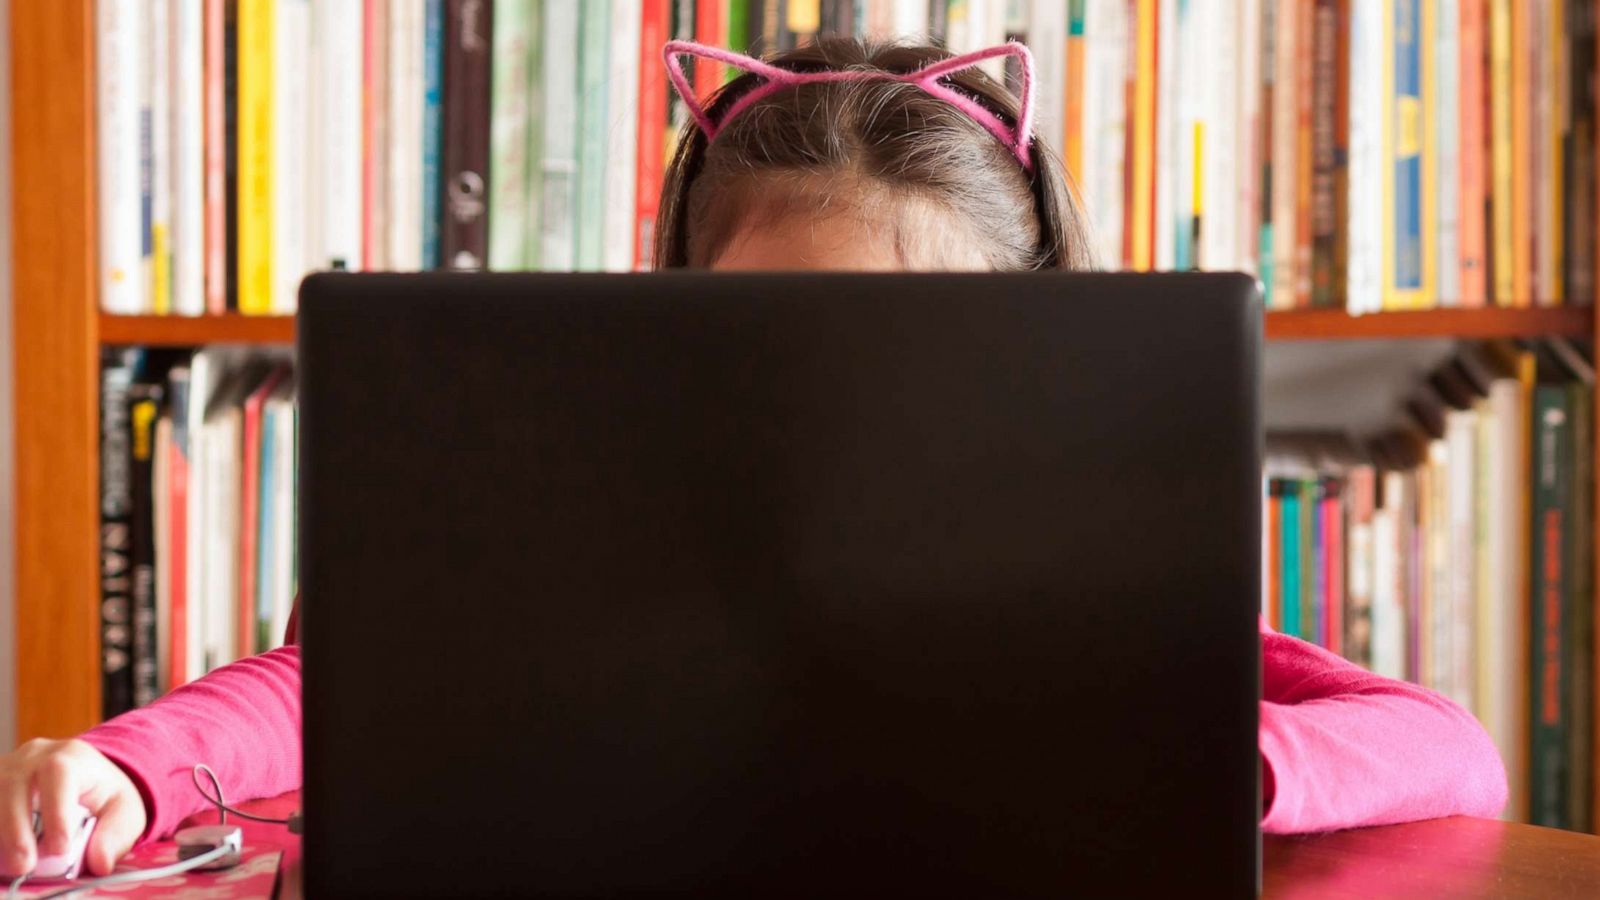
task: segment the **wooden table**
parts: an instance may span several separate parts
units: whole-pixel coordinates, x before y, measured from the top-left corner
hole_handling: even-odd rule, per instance
[[[1409,824],[1294,837],[1264,837],[1264,897],[1271,898],[1491,898],[1600,899],[1600,837],[1483,819],[1455,817]],[[298,847],[287,849],[280,881],[279,900],[299,900],[302,896]]]

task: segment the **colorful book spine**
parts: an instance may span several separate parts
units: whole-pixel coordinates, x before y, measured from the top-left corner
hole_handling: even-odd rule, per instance
[[[118,3],[95,4],[96,117],[97,157],[98,284],[102,311],[127,316],[147,311],[146,288],[141,277],[141,237],[142,226],[140,154],[128,150],[140,145],[141,125],[140,112],[141,28],[137,5]]]
[[[138,363],[137,351],[108,351],[101,359],[100,408],[100,471],[99,488],[101,585],[100,590],[102,718],[109,718],[133,708],[131,593],[131,518],[132,492],[129,449],[128,398]]]
[[[1459,0],[1459,140],[1458,173],[1459,210],[1458,221],[1459,271],[1457,293],[1462,307],[1483,307],[1487,301],[1488,197],[1490,148],[1488,82],[1486,63],[1488,48],[1488,0]],[[1449,265],[1451,261],[1441,254],[1442,264]]]
[[[1596,58],[1596,8],[1584,0],[1567,0],[1567,27],[1569,75],[1567,103],[1571,115],[1568,163],[1567,196],[1577,198],[1596,196],[1597,189],[1596,107],[1595,76]],[[1590,238],[1595,234],[1597,209],[1589,203],[1565,203],[1568,218],[1564,230],[1566,244],[1563,256],[1567,266],[1564,274],[1565,298],[1572,305],[1594,305],[1596,292],[1596,243]]]
[[[1298,195],[1296,181],[1299,164],[1297,140],[1298,116],[1297,94],[1300,84],[1297,76],[1300,49],[1297,45],[1298,21],[1305,9],[1292,0],[1280,0],[1276,5],[1276,33],[1274,46],[1275,70],[1272,88],[1274,109],[1271,123],[1272,163],[1272,305],[1274,309],[1293,309],[1297,304],[1296,288],[1298,281],[1295,266],[1298,239],[1296,221]]]
[[[1349,191],[1349,212],[1345,231],[1348,235],[1347,308],[1353,315],[1381,311],[1383,302],[1384,216],[1386,190],[1384,97],[1388,18],[1382,0],[1350,0],[1350,96],[1348,177]]]
[[[1083,148],[1084,142],[1084,107],[1086,80],[1086,19],[1088,0],[1068,0],[1065,43],[1063,115],[1061,153],[1068,175],[1081,190],[1085,177]]]
[[[1542,108],[1544,126],[1540,132],[1542,150],[1537,187],[1540,208],[1534,231],[1537,253],[1537,280],[1532,289],[1535,299],[1544,305],[1561,305],[1565,298],[1563,276],[1566,267],[1563,255],[1565,246],[1566,168],[1571,112],[1567,104],[1568,72],[1568,42],[1564,0],[1542,0],[1545,19],[1541,51],[1536,61],[1540,68],[1539,102]]]
[[[1276,120],[1278,113],[1278,37],[1277,12],[1279,0],[1262,0],[1259,120],[1256,137],[1260,160],[1258,219],[1259,232],[1255,240],[1257,268],[1266,306],[1271,309],[1282,309],[1282,299],[1276,292],[1276,248],[1274,221],[1279,174],[1276,170]]]
[[[275,22],[274,5],[268,0],[237,0],[237,78],[238,100],[237,273],[238,310],[247,314],[268,314],[273,308],[273,189],[273,55]]]
[[[1570,515],[1566,546],[1567,593],[1565,597],[1567,628],[1563,650],[1565,656],[1569,718],[1566,753],[1570,763],[1567,799],[1567,826],[1578,832],[1594,831],[1594,726],[1595,722],[1594,579],[1594,519],[1591,500],[1594,496],[1594,411],[1595,393],[1592,368],[1568,385],[1568,406],[1571,411],[1572,468],[1568,507]]]
[[[1337,0],[1317,0],[1313,10],[1313,41],[1311,91],[1311,249],[1309,270],[1311,277],[1310,304],[1319,308],[1343,305],[1343,297],[1336,293],[1336,264],[1335,242],[1341,223],[1336,195],[1338,160],[1337,138],[1339,79],[1339,13]]]
[[[1323,553],[1321,559],[1323,568],[1321,603],[1322,612],[1320,630],[1322,646],[1334,653],[1342,655],[1346,653],[1344,639],[1345,629],[1344,612],[1346,593],[1345,575],[1346,569],[1345,522],[1343,492],[1344,485],[1339,479],[1329,478],[1323,480],[1319,514]]]
[[[427,271],[441,266],[440,226],[443,198],[442,162],[443,142],[444,32],[444,0],[426,0],[424,27],[422,148],[422,190],[421,249],[422,267]]]
[[[1424,47],[1426,31],[1423,0],[1398,0],[1389,7],[1393,20],[1385,94],[1385,254],[1384,304],[1387,309],[1423,309],[1432,302],[1430,205],[1425,183],[1426,134],[1430,129],[1424,84],[1426,72]]]
[[[318,79],[317,106],[320,164],[313,181],[317,197],[316,245],[308,252],[308,265],[318,269],[356,271],[364,265],[365,192],[368,188],[364,146],[367,136],[364,71],[365,62],[364,15],[360,0],[315,3],[314,42],[318,50],[314,60]]]
[[[227,89],[226,67],[229,57],[227,36],[230,5],[223,0],[205,0],[203,13],[204,195],[205,262],[204,313],[216,315],[226,312],[228,306],[230,261],[233,257],[228,239],[234,193],[228,175],[233,166],[233,150],[228,112],[232,105],[227,99],[233,93]]]
[[[541,265],[546,271],[570,271],[575,264],[578,108],[577,104],[579,19],[577,4],[553,2],[546,4],[543,26],[544,47],[543,92],[543,204],[540,218],[543,230]]]
[[[309,269],[306,238],[310,201],[307,189],[310,174],[309,143],[306,136],[311,126],[310,99],[306,74],[311,66],[307,53],[311,38],[311,6],[309,0],[276,0],[271,4],[275,18],[270,61],[271,154],[268,221],[271,229],[270,290],[266,312],[283,315],[293,314],[297,308],[299,283]]]
[[[171,454],[168,462],[169,545],[170,557],[167,567],[169,574],[169,630],[162,640],[167,648],[167,668],[162,678],[168,691],[186,683],[194,676],[189,667],[189,653],[191,611],[188,588],[190,576],[189,537],[189,484],[193,458],[189,426],[189,370],[187,366],[173,367],[168,376],[169,407],[172,420]]]
[[[639,47],[639,117],[636,138],[637,142],[636,225],[633,266],[642,271],[652,267],[656,228],[666,155],[666,135],[670,125],[667,114],[668,88],[658,49],[666,42],[670,26],[670,0],[644,0],[641,15],[641,37]]]
[[[1315,478],[1300,481],[1300,502],[1298,508],[1301,518],[1300,538],[1301,542],[1300,564],[1304,568],[1301,574],[1300,615],[1301,638],[1320,646],[1324,645],[1322,605],[1324,597],[1323,573],[1324,535],[1321,528],[1320,504],[1321,500],[1321,485]]]
[[[1541,382],[1534,391],[1534,422],[1532,566],[1533,615],[1531,619],[1532,727],[1530,823],[1564,829],[1569,823],[1567,805],[1568,783],[1567,752],[1569,705],[1564,649],[1568,627],[1567,573],[1572,487],[1569,481],[1572,461],[1571,412],[1565,385]]]
[[[1128,176],[1130,187],[1124,218],[1126,233],[1126,265],[1136,271],[1150,271],[1155,263],[1153,242],[1154,214],[1155,154],[1158,0],[1135,0],[1132,25],[1134,30],[1131,102],[1129,112],[1129,142],[1130,154]]]
[[[149,173],[149,219],[150,243],[147,251],[150,283],[151,313],[168,315],[171,311],[172,269],[172,134],[170,129],[172,89],[171,76],[171,24],[172,0],[148,0],[143,6],[146,16],[144,20],[148,66],[142,74],[146,82],[145,122]]]
[[[1177,0],[1158,0],[1154,60],[1154,87],[1153,176],[1151,224],[1152,269],[1167,271],[1177,269],[1177,238],[1180,200],[1187,206],[1186,187],[1193,163],[1187,159],[1192,153],[1192,142],[1179,139],[1182,115],[1186,108],[1189,93],[1178,76],[1184,65]]]
[[[607,149],[609,53],[609,14],[608,3],[585,4],[579,16],[578,107],[575,263],[579,271],[598,271],[603,265],[604,216],[604,191]],[[697,65],[696,75],[720,79],[720,68],[705,69]],[[696,89],[705,98],[715,86],[701,79]],[[705,4],[697,4],[697,15],[704,9]],[[697,25],[704,26],[703,18]]]
[[[445,192],[441,238],[441,260],[446,269],[471,270],[484,268],[488,248],[487,183],[489,156],[490,53],[492,37],[492,6],[475,0],[445,0],[445,62],[442,164]]]
[[[1296,307],[1310,307],[1313,278],[1312,265],[1313,230],[1312,215],[1312,201],[1314,181],[1313,126],[1315,60],[1317,56],[1315,19],[1316,9],[1309,4],[1299,5],[1295,14],[1294,95],[1295,126],[1294,131],[1295,162],[1294,177],[1294,291]]]
[[[158,697],[155,559],[155,515],[153,489],[155,428],[163,395],[162,384],[140,381],[131,385],[127,394],[128,406],[127,414],[130,497],[129,546],[129,590],[131,642],[132,705],[141,707]]]
[[[726,13],[725,4],[718,2],[705,2],[695,2],[695,41],[709,46],[720,47],[726,45]],[[699,56],[694,62],[692,81],[696,94],[702,103],[707,102],[712,95],[724,82],[723,63]],[[819,2],[817,9],[818,24],[810,30],[814,32],[821,29],[821,10]],[[589,16],[590,10],[585,8],[585,17]],[[605,20],[602,15],[598,20]]]
[[[388,268],[384,224],[387,220],[387,113],[386,90],[388,19],[389,5],[381,0],[364,0],[362,26],[362,75],[361,202],[358,208],[361,216],[361,270],[382,270]]]
[[[1536,158],[1533,145],[1534,128],[1532,75],[1536,56],[1539,52],[1533,20],[1533,3],[1526,0],[1513,0],[1509,3],[1510,143],[1510,251],[1507,257],[1511,276],[1509,305],[1524,307],[1531,305],[1533,281],[1534,166]]]
[[[235,642],[237,656],[242,657],[257,653],[257,634],[258,612],[261,602],[259,568],[262,535],[260,502],[263,467],[262,442],[262,411],[267,398],[286,374],[286,370],[280,366],[249,394],[243,405],[242,426],[238,556],[239,568]]]
[[[423,119],[425,99],[424,68],[426,11],[424,0],[405,0],[391,5],[388,23],[388,83],[386,93],[388,120],[388,162],[386,184],[388,218],[385,224],[386,253],[390,268],[397,271],[416,271],[422,267]]]
[[[1304,637],[1305,633],[1302,617],[1302,584],[1303,552],[1301,499],[1298,482],[1285,480],[1279,483],[1281,539],[1281,567],[1282,585],[1280,593],[1280,632],[1293,637]]]
[[[633,270],[636,229],[637,156],[639,151],[635,126],[640,110],[640,52],[643,11],[643,0],[612,0],[607,82],[604,172],[602,202],[601,269],[619,272]],[[738,26],[741,34],[745,24],[741,16]],[[732,17],[725,17],[725,25],[732,26]],[[647,64],[659,69],[659,60]]]
[[[493,47],[491,57],[492,79],[489,190],[489,242],[488,267],[495,270],[518,270],[528,268],[527,252],[528,210],[532,201],[529,191],[528,166],[531,79],[528,69],[532,58],[531,47],[538,37],[533,7],[518,0],[496,0],[494,14]]]
[[[1376,575],[1374,520],[1377,508],[1377,472],[1372,464],[1362,464],[1351,469],[1346,488],[1347,527],[1345,533],[1345,584],[1348,600],[1343,609],[1344,618],[1342,631],[1343,653],[1351,661],[1365,667],[1372,667],[1372,612]]]
[[[206,191],[207,177],[205,111],[205,42],[203,0],[174,0],[172,26],[172,96],[171,145],[173,149],[173,211],[172,312],[183,315],[200,315],[206,311],[207,202]]]
[[[1513,93],[1513,63],[1512,0],[1487,0],[1489,11],[1489,56],[1488,79],[1490,111],[1490,209],[1489,236],[1491,276],[1490,293],[1494,305],[1505,307],[1513,306],[1515,297],[1514,266],[1514,172],[1513,135],[1515,124]]]
[[[1460,241],[1460,212],[1462,195],[1460,190],[1461,124],[1460,87],[1462,58],[1460,53],[1461,31],[1460,0],[1431,0],[1434,4],[1431,70],[1435,93],[1430,107],[1434,125],[1433,157],[1438,188],[1433,192],[1435,215],[1434,239],[1435,269],[1435,297],[1438,306],[1461,306],[1460,264],[1462,257]]]

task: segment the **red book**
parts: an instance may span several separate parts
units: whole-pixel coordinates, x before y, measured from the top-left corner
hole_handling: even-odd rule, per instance
[[[379,154],[383,152],[384,137],[380,130],[385,100],[383,89],[387,77],[384,39],[387,27],[384,11],[385,0],[365,0],[363,16],[362,145],[362,214],[361,227],[362,269],[380,269],[380,247],[383,240],[382,223],[378,218],[378,205],[384,194],[383,174],[377,164]]]
[[[168,473],[169,509],[168,519],[169,535],[168,543],[170,584],[168,590],[170,599],[169,636],[157,636],[168,641],[168,669],[165,680],[168,690],[189,682],[191,674],[188,669],[189,613],[187,598],[188,498],[189,460],[185,450],[177,439],[169,443]]]
[[[239,659],[256,654],[257,582],[259,537],[261,421],[264,402],[286,374],[286,367],[279,366],[247,398],[243,406],[242,463],[240,505],[239,595],[236,628],[236,652]]]
[[[1324,645],[1329,651],[1342,655],[1344,651],[1343,631],[1344,627],[1343,609],[1345,596],[1344,574],[1345,570],[1344,526],[1343,503],[1339,483],[1330,480],[1324,482],[1324,491],[1320,506],[1324,558],[1321,562],[1324,571],[1323,624]]]
[[[643,0],[640,52],[637,144],[636,209],[636,237],[633,268],[637,270],[651,269],[653,248],[665,160],[665,133],[668,127],[667,112],[667,85],[664,68],[659,58],[660,49],[667,39],[669,24],[669,0]]]
[[[722,2],[697,2],[695,6],[695,41],[708,46],[721,47],[726,45]],[[705,104],[722,83],[723,65],[717,61],[701,58],[696,58],[693,86],[700,101]]]
[[[226,202],[229,195],[225,178],[227,132],[224,77],[225,49],[225,12],[223,0],[205,0],[203,15],[203,99],[205,306],[208,314],[225,314],[227,305],[227,287]]]

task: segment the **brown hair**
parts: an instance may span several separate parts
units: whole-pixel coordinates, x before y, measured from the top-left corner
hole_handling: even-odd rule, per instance
[[[953,106],[907,83],[867,79],[800,85],[763,98],[724,125],[710,144],[692,120],[686,124],[665,177],[655,239],[655,268],[707,267],[725,250],[735,235],[758,215],[782,216],[802,202],[816,211],[861,207],[864,202],[917,203],[960,225],[992,270],[1090,269],[1090,241],[1060,160],[1037,137],[1033,141],[1031,174],[993,134]],[[943,49],[827,38],[805,47],[766,58],[770,64],[799,71],[869,69],[904,74],[950,57]],[[1010,92],[976,68],[955,72],[946,81],[1012,124],[1019,104]],[[763,82],[746,72],[724,86],[706,107],[713,123],[740,97]],[[901,233],[895,236],[903,257],[912,235]]]

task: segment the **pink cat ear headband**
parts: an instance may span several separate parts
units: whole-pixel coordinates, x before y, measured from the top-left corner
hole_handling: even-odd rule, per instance
[[[896,81],[915,85],[929,95],[955,106],[991,133],[1007,147],[1030,174],[1034,170],[1030,151],[1034,100],[1033,63],[1030,51],[1022,44],[1013,42],[972,52],[934,63],[916,71],[902,74],[875,70],[830,70],[799,72],[774,66],[747,55],[677,39],[665,44],[662,54],[672,84],[689,109],[708,142],[714,139],[722,126],[751,105],[780,90],[806,84],[869,80]],[[1020,63],[1022,92],[1020,112],[1015,127],[1009,126],[981,103],[941,80],[946,76],[1000,56],[1015,56]],[[765,83],[738,98],[716,123],[712,121],[687,80],[679,58],[682,54],[721,62],[766,79]]]

